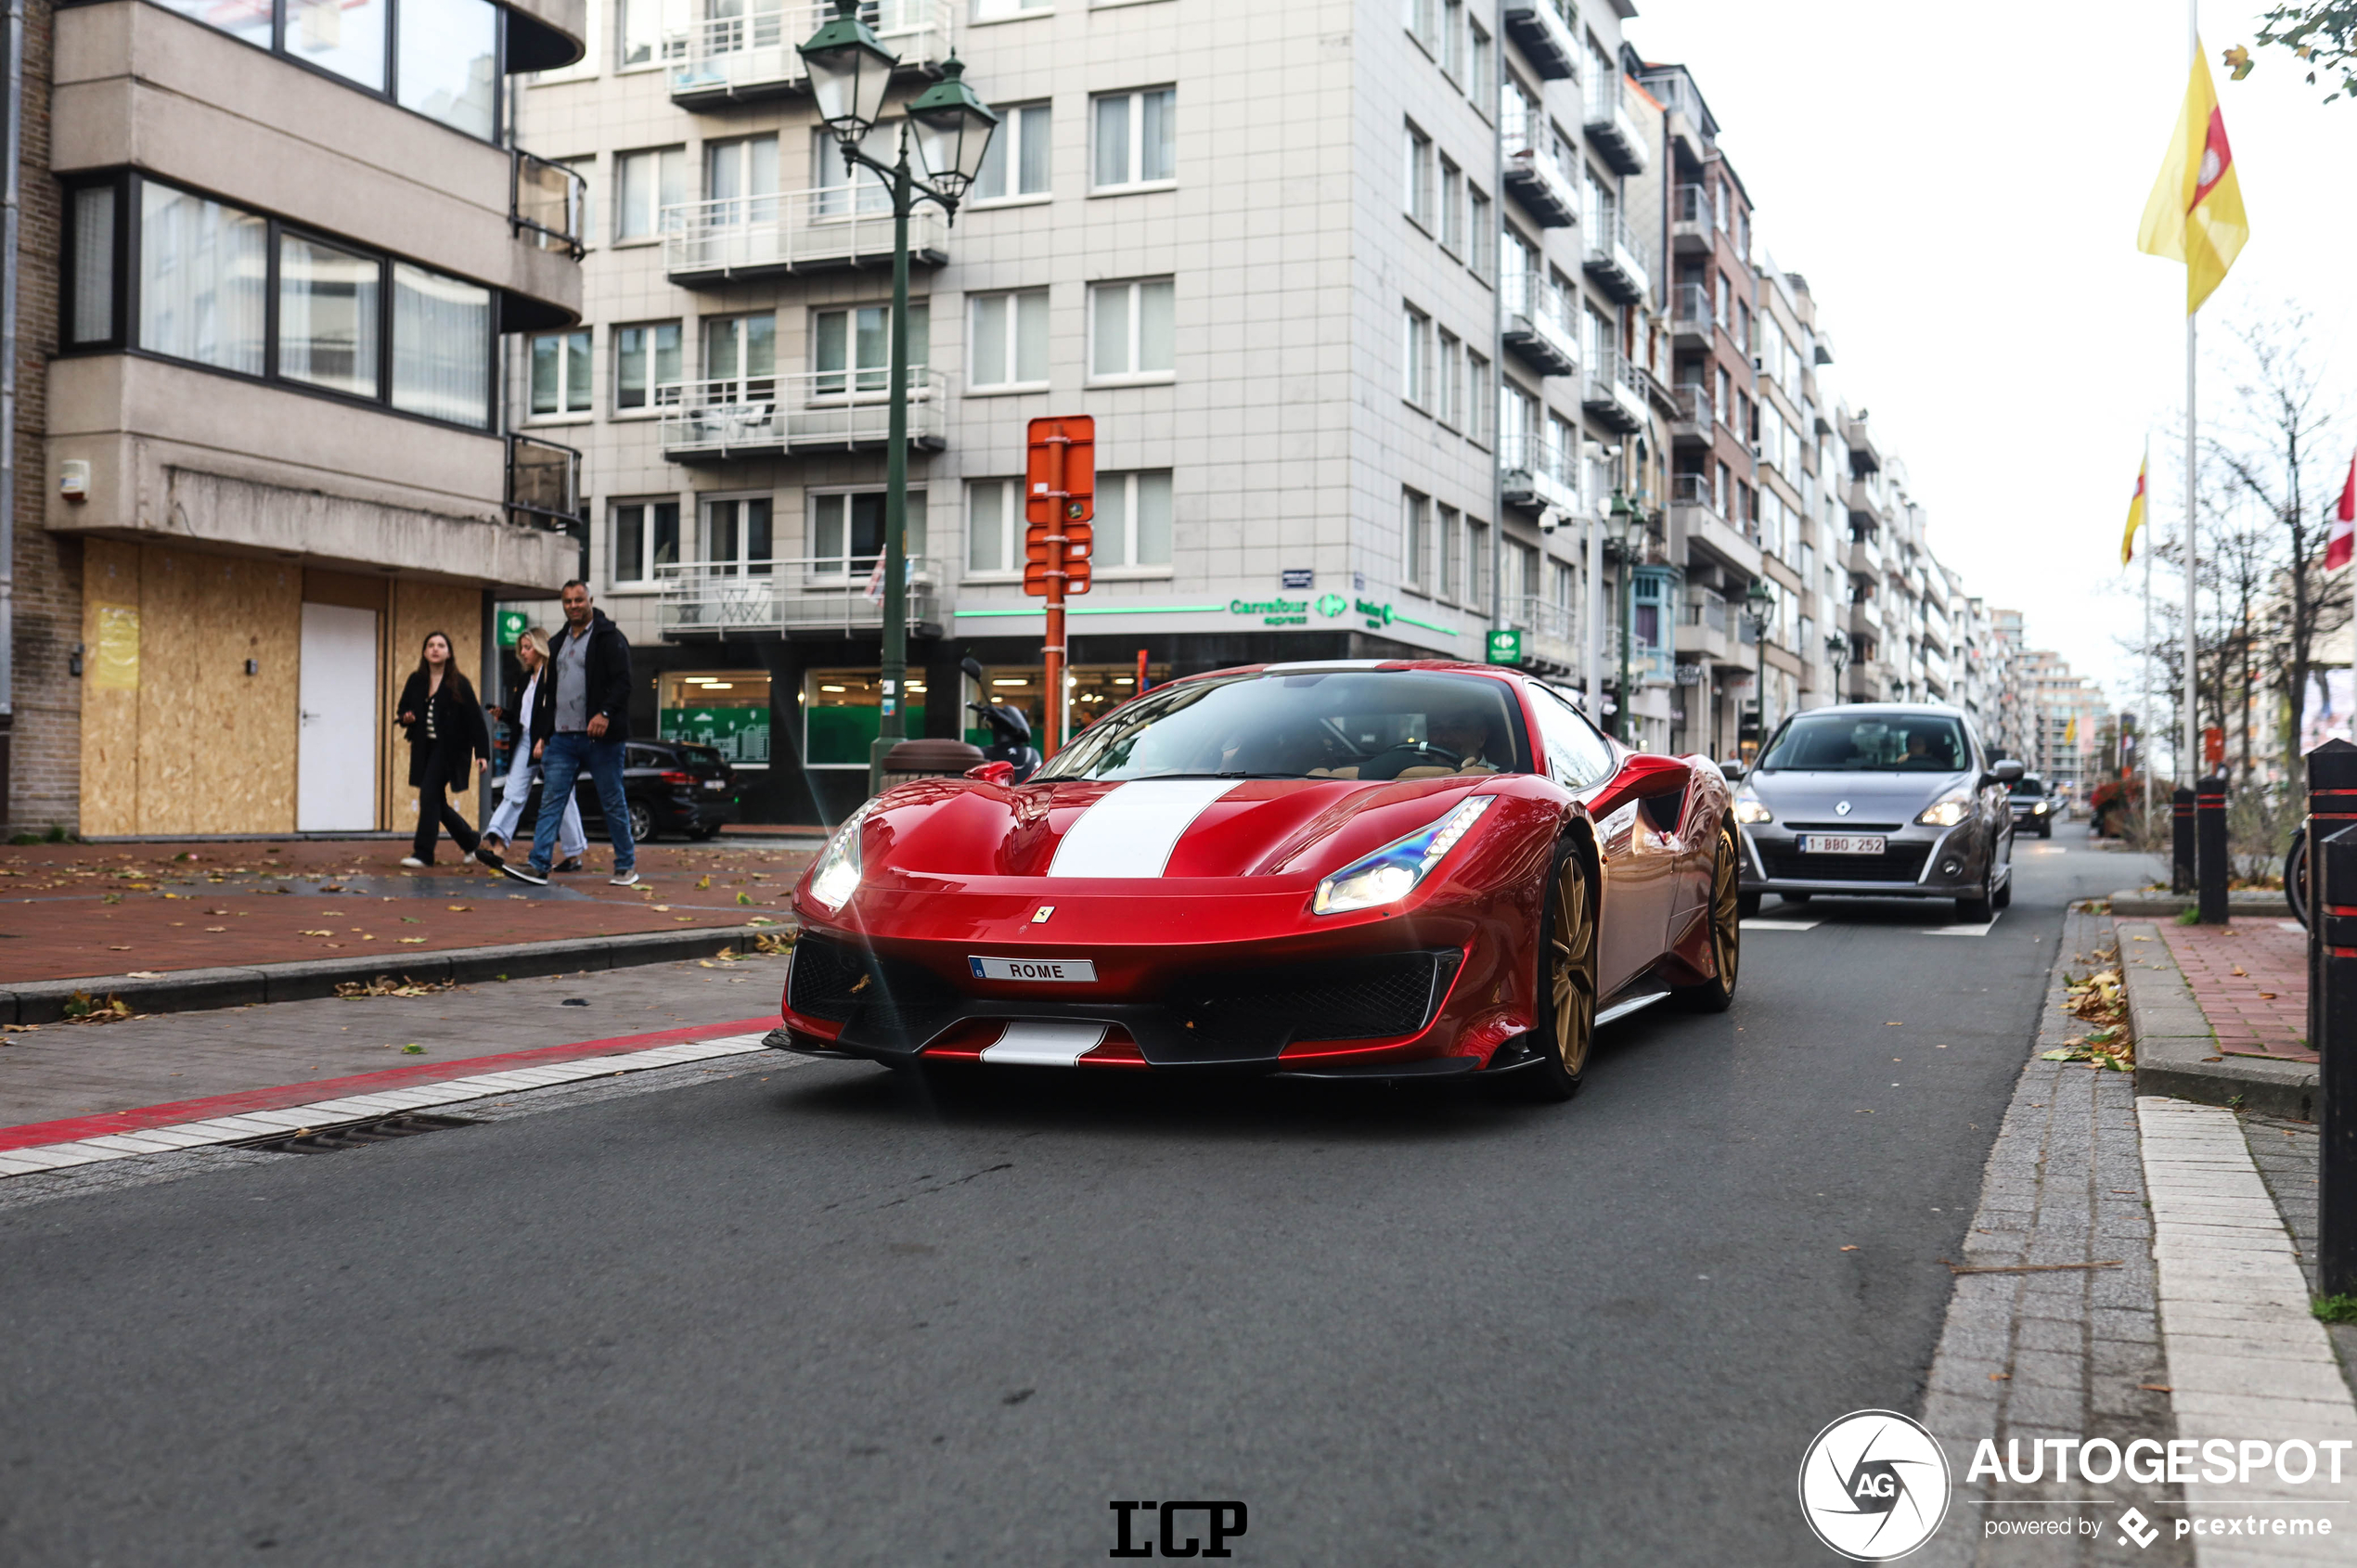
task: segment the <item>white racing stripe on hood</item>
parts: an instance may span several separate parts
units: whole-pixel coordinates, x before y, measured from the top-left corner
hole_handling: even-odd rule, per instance
[[[1177,842],[1199,815],[1235,786],[1231,779],[1166,779],[1127,781],[1101,798],[1081,816],[1061,840],[1047,875],[1052,878],[1161,878]]]

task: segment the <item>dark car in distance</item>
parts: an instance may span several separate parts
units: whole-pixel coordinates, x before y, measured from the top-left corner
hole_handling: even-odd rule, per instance
[[[2063,803],[2042,778],[2035,775],[2025,775],[2009,785],[2009,807],[2016,830],[2033,831],[2040,839],[2052,839],[2054,818]]]
[[[712,838],[724,824],[739,820],[738,787],[731,768],[715,748],[676,741],[635,739],[625,743],[624,784],[635,842],[650,842],[668,833],[701,841]],[[593,778],[585,770],[576,782],[575,798],[593,845],[604,830],[604,819]],[[536,821],[537,799],[526,810],[525,824]],[[533,791],[538,796],[541,783],[535,770]],[[519,838],[522,840],[531,829],[519,825]]]

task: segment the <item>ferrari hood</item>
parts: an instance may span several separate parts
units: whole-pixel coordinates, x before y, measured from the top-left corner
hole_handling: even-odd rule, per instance
[[[1484,779],[1449,778],[1389,782],[1323,779],[1168,778],[1120,782],[1073,780],[1009,788],[960,780],[926,781],[901,787],[881,800],[863,843],[869,867],[916,876],[1035,877],[1046,880],[1226,878],[1324,871],[1425,825]]]

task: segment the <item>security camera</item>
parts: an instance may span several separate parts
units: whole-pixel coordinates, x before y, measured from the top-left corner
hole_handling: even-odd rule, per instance
[[[1542,534],[1552,534],[1565,520],[1563,513],[1555,507],[1550,506],[1542,511],[1538,521],[1538,528]]]

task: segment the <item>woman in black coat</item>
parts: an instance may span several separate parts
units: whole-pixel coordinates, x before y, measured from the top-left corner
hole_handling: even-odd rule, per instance
[[[469,680],[456,666],[449,638],[436,631],[425,638],[419,665],[405,685],[397,713],[411,748],[409,783],[419,790],[418,826],[411,855],[400,864],[419,868],[431,865],[440,829],[445,826],[468,857],[496,865],[496,857],[481,853],[477,835],[448,798],[451,791],[470,789],[476,775],[490,765],[491,747],[483,713]]]

